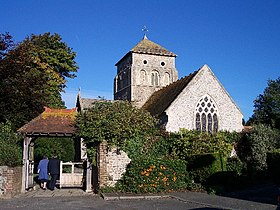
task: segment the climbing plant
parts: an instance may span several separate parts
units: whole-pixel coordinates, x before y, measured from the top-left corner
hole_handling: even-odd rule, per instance
[[[156,119],[150,115],[147,111],[137,108],[130,103],[124,101],[108,102],[100,101],[95,103],[93,107],[85,112],[81,112],[77,117],[76,122],[76,135],[82,137],[85,143],[89,145],[88,150],[88,154],[95,155],[95,146],[98,142],[107,141],[109,146],[116,146],[120,148],[124,148],[127,152],[134,150],[134,154],[139,151],[144,143],[146,138],[156,129]]]

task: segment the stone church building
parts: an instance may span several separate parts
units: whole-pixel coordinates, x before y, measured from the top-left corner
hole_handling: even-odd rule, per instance
[[[133,102],[137,107],[146,109],[153,115],[160,119],[161,126],[164,126],[167,131],[174,132],[178,131],[182,128],[201,131],[214,132],[219,130],[236,131],[240,131],[243,129],[242,122],[243,115],[238,107],[226,90],[213,73],[209,66],[205,65],[187,76],[178,80],[178,73],[175,64],[176,54],[149,40],[146,36],[122,58],[116,64],[117,70],[117,74],[114,80],[114,100],[127,100]]]

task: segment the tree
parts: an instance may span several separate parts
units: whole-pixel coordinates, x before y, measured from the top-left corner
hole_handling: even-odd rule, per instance
[[[7,123],[0,123],[0,166],[5,165],[13,167],[16,166],[20,166],[22,163],[22,152],[21,147],[19,143],[21,139],[20,135],[13,132],[12,127],[10,122],[5,122]]]
[[[263,94],[260,94],[254,102],[254,113],[250,121],[256,124],[260,123],[264,124],[269,125],[273,128],[275,128],[280,129],[280,76],[278,79],[274,80],[268,80],[268,87],[266,87]]]
[[[77,117],[76,122],[76,135],[83,138],[85,143],[88,145],[89,150],[87,151],[89,156],[91,155],[93,163],[94,162],[95,148],[89,146],[94,146],[100,142],[107,141],[109,146],[116,146],[122,148],[132,148],[136,151],[136,147],[140,148],[143,144],[142,140],[154,129],[155,129],[156,121],[148,112],[142,109],[139,109],[133,106],[128,102],[121,101],[111,102],[107,102],[101,101],[95,103],[93,107],[85,112],[80,113]],[[134,147],[130,145],[133,143]],[[125,150],[129,153],[129,151]]]
[[[242,138],[238,141],[237,146],[237,152],[239,157],[246,163],[249,170],[254,172],[255,171],[260,171],[266,169],[267,165],[266,158],[267,160],[267,153],[272,151],[279,146],[279,132],[277,129],[273,129],[269,126],[261,124],[257,124],[259,125],[255,125],[250,133],[245,133]]]
[[[64,43],[58,34],[51,35],[49,32],[42,35],[31,35],[18,44],[13,44],[12,37],[8,34],[2,34],[0,38],[0,50],[1,54],[0,65],[0,95],[1,99],[0,104],[0,122],[8,120],[17,128],[40,114],[46,106],[54,108],[61,108],[65,107],[60,94],[66,86],[66,78],[74,78],[78,68],[75,59],[76,53]]]
[[[14,43],[11,35],[7,32],[4,34],[0,34],[0,60],[2,60],[10,49],[14,46]]]

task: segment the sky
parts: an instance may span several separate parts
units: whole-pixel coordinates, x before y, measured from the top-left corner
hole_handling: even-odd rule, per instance
[[[13,36],[15,41],[19,42],[32,34],[42,34],[46,32],[57,33],[61,36],[63,41],[77,53],[76,59],[79,69],[76,78],[68,80],[66,89],[62,96],[68,109],[75,107],[76,98],[80,87],[82,97],[89,98],[105,97],[107,99],[113,99],[113,80],[116,74],[115,64],[143,38],[143,27],[148,26],[147,37],[152,41],[179,55],[176,59],[176,67],[180,78],[189,74],[206,64],[208,65],[239,107],[246,121],[253,113],[254,105],[253,101],[263,92],[269,79],[276,80],[280,75],[280,0],[274,0],[138,0],[10,0],[0,0],[0,33],[8,32]]]

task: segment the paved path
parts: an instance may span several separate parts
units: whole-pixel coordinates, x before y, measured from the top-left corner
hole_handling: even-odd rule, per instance
[[[75,188],[69,188],[55,189],[54,191],[48,190],[43,190],[39,188],[40,189],[32,190],[31,190],[25,193],[21,194],[15,197],[22,198],[33,198],[46,197],[44,198],[51,197],[65,197],[82,196],[98,196],[98,195],[91,193],[87,193],[82,190],[83,189]]]
[[[226,209],[263,210],[276,210],[276,205],[267,204],[220,196],[205,194],[207,193],[189,192],[179,192],[167,194],[152,194],[139,195],[125,194],[107,193],[103,194],[104,200],[101,196],[91,193],[87,193],[79,189],[71,189],[64,188],[62,189],[57,189],[53,191],[39,189],[22,194],[12,199],[4,200],[0,200],[0,210],[21,210],[26,209],[30,210],[45,209],[61,210],[62,209],[72,210],[77,209],[87,210],[92,209],[100,209],[109,210],[114,209],[119,210],[123,209],[132,210],[136,209],[143,210],[152,210],[156,209],[161,210],[166,210],[170,209],[173,210],[195,209],[197,210],[202,209],[206,210],[222,209]]]

